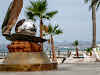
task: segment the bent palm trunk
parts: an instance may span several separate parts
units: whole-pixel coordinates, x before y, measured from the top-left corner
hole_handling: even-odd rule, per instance
[[[57,61],[55,52],[54,45],[54,41],[52,36],[51,34],[51,39],[52,51],[52,61]]]
[[[92,56],[92,52],[90,52],[90,56]]]
[[[78,48],[76,46],[76,56],[79,57]]]
[[[43,38],[42,29],[43,25],[42,18],[40,20],[40,37]],[[41,46],[41,50],[43,50],[43,43],[40,43]]]

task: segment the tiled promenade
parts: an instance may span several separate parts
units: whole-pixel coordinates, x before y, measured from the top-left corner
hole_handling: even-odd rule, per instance
[[[49,71],[35,72],[0,72],[0,75],[100,75],[100,63],[87,63],[89,64],[83,63],[85,64],[61,64],[58,66],[58,70],[56,71]]]

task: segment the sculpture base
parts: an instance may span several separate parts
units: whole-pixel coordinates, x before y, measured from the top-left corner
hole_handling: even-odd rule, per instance
[[[13,53],[9,53],[7,57],[5,59],[3,63],[4,64],[0,64],[0,71],[41,71],[52,70],[56,70],[57,68],[57,63],[51,63],[50,61],[44,52],[29,52],[31,53],[23,52],[11,52]]]
[[[20,72],[33,71],[44,71],[57,70],[57,63],[51,63],[47,64],[25,64],[27,65],[23,64],[24,65],[20,64],[0,64],[0,71],[11,71]]]

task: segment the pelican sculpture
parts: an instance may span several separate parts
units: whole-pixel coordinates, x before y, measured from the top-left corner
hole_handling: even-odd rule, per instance
[[[7,36],[6,37],[11,34],[11,30],[14,25],[15,25],[19,15],[23,7],[23,0],[13,0],[10,5],[6,14],[6,15],[4,19],[4,21],[2,25],[2,32],[3,36]]]
[[[51,63],[49,59],[45,53],[43,51],[40,45],[41,41],[42,43],[46,41],[47,40],[40,37],[36,37],[35,34],[37,29],[36,28],[34,23],[30,20],[21,19],[21,20],[17,22],[18,17],[22,9],[23,5],[23,0],[13,0],[10,5],[6,14],[4,21],[2,25],[2,35],[5,36],[6,39],[12,41],[11,44],[8,45],[8,52],[9,50],[8,56],[4,59],[3,63],[5,64],[0,64],[0,71],[35,71],[50,70],[57,69],[57,63]],[[11,31],[14,26],[15,26],[15,33],[12,34]]]

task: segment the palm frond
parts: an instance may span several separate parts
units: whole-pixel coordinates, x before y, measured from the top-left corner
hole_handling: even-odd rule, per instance
[[[64,32],[60,29],[58,29],[55,31],[55,35],[58,35],[63,33]]]
[[[59,26],[58,24],[54,26],[53,32],[55,32]]]
[[[49,16],[45,15],[43,15],[42,18],[50,20],[49,19],[51,18]]]
[[[58,13],[58,11],[55,11],[47,12],[47,7],[48,3],[47,5],[47,0],[37,0],[35,1],[30,1],[31,6],[30,4],[30,6],[26,8],[28,12],[30,12],[36,16],[38,16],[40,19],[40,16],[43,20],[43,18],[46,19],[50,20],[54,15]],[[32,18],[31,16],[30,18]]]
[[[31,3],[31,6],[27,9],[30,10],[31,12],[38,13],[44,13],[46,11],[47,7],[47,1],[45,0],[40,0],[36,1],[35,2],[33,1],[29,2]]]
[[[36,16],[31,12],[26,12],[27,18],[35,21],[37,20],[33,17]]]
[[[98,9],[100,5],[100,1],[97,2],[96,10],[98,10]]]
[[[41,10],[43,14],[46,10],[47,8],[47,4],[48,5],[46,0],[41,0],[40,10]]]
[[[89,7],[89,10],[91,10],[91,8],[94,7],[92,6],[98,2],[95,0],[91,0],[91,3]]]
[[[90,52],[92,52],[92,48],[86,48],[85,50],[89,53]]]
[[[33,12],[33,8],[31,6],[27,8],[26,8],[29,12]]]
[[[35,4],[36,1],[32,2],[34,1],[30,1],[31,7],[34,8]]]
[[[92,0],[91,3],[91,5],[89,7],[90,10],[93,6],[94,5],[96,5],[96,9],[97,11],[100,5],[100,1],[98,0]]]
[[[78,40],[75,40],[73,43],[74,46],[78,46],[79,44]]]
[[[50,18],[49,19],[51,18],[59,12],[57,11],[53,11],[46,13],[46,16]]]
[[[91,0],[84,0],[85,3],[87,3]]]
[[[64,32],[60,29],[58,29],[59,25],[58,24],[53,27],[50,23],[48,26],[48,34],[52,34],[53,36],[56,35],[62,34]]]
[[[48,34],[51,34],[53,32],[53,28],[51,24],[49,24],[48,27]]]
[[[94,4],[97,4],[98,0],[92,0],[91,4],[91,8]]]

